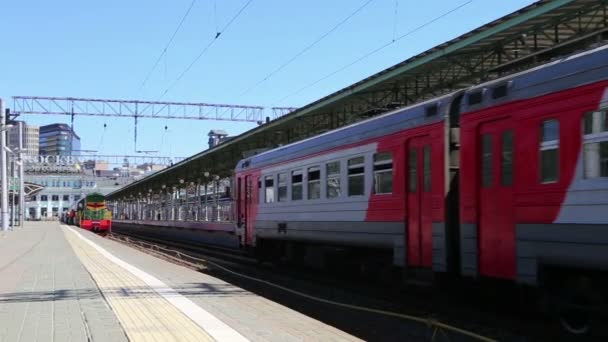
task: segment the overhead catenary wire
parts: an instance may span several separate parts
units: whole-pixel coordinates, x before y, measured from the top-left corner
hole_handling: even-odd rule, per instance
[[[397,33],[398,13],[398,1],[400,0],[394,0],[394,12],[393,31],[392,39],[393,41],[396,39]]]
[[[253,90],[289,65],[293,62],[298,58],[307,52],[343,25],[366,7],[375,0],[366,0],[352,12],[337,23],[333,26],[327,31],[318,37],[311,43],[306,46],[289,59],[273,70],[256,83],[241,93],[238,97],[243,96]]]
[[[140,86],[139,91],[141,91],[144,87],[162,59],[166,54],[170,46],[186,19],[190,13],[197,0],[192,0],[189,6],[186,11],[183,15],[178,25],[156,60],[153,66],[147,74]],[[165,71],[166,69],[166,58],[165,60]]]
[[[469,0],[420,25],[397,37],[397,38],[385,43],[334,71],[306,85],[276,101],[277,104],[323,81],[348,68],[375,54],[393,44],[434,23],[455,12],[473,2],[473,0]]]
[[[158,100],[159,100],[167,94],[184,76],[198,61],[234,22],[243,12],[251,3],[254,0],[248,0],[237,12],[228,22],[221,30],[217,31],[215,35],[209,42],[193,60],[165,90],[159,95]]]

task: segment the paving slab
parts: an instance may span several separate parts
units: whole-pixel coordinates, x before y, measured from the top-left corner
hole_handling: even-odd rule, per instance
[[[24,227],[13,231],[0,234],[0,341],[128,341],[121,325],[98,289],[96,284],[81,263],[66,240],[57,222],[25,222]]]

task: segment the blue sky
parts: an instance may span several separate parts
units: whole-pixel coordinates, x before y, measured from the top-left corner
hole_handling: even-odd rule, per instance
[[[448,16],[323,81],[280,102],[286,96],[355,60],[362,55],[461,4],[468,0],[374,0],[338,29],[278,73],[244,95],[240,95],[350,14],[368,0],[300,1],[254,0],[183,78],[164,96],[163,100],[274,106],[302,106],[443,42],[534,2],[529,0],[491,1],[475,0]],[[248,0],[197,0],[178,34],[144,88],[140,86],[192,0],[106,0],[102,1],[34,0],[4,0],[0,3],[2,47],[0,51],[0,95],[8,107],[12,106],[11,95],[56,96],[156,100],[215,35],[216,27],[223,27]],[[162,156],[189,156],[207,148],[207,134],[210,129],[223,129],[233,136],[251,128],[255,124],[205,121],[151,119],[140,121],[138,145],[139,150],[159,150]],[[134,154],[132,120],[76,117],[75,128],[82,139],[82,148],[97,150],[103,154]],[[26,116],[25,121],[36,124],[70,121],[68,117]]]

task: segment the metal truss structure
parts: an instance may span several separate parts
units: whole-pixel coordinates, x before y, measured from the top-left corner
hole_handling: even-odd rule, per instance
[[[67,115],[138,118],[183,119],[257,122],[264,120],[264,107],[256,106],[198,103],[127,100],[97,99],[62,97],[13,96],[14,103],[12,110],[16,115],[29,114],[52,115]]]
[[[494,79],[532,67],[566,55],[608,42],[608,0],[540,0],[533,4],[411,58],[305,106],[257,127],[211,149],[200,153],[158,173],[134,183],[116,192],[111,196],[121,196],[143,188],[155,188],[163,184],[172,184],[178,179],[189,180],[199,178],[201,173],[206,172],[224,177],[231,174],[237,162],[246,155],[287,144],[359,121],[401,107],[416,103],[482,82]]]
[[[82,155],[76,156],[80,162],[94,161],[97,162],[104,162],[110,165],[141,165],[145,164],[154,165],[170,166],[185,159],[185,157],[173,157],[161,156],[147,155],[149,156],[141,155],[111,155],[89,154],[80,154]]]

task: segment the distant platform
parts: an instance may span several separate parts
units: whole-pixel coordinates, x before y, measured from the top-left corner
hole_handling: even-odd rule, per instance
[[[0,341],[253,341],[354,341],[359,339],[269,300],[205,274],[165,261],[86,231],[54,222],[26,222],[24,229],[0,234],[0,333]]]

